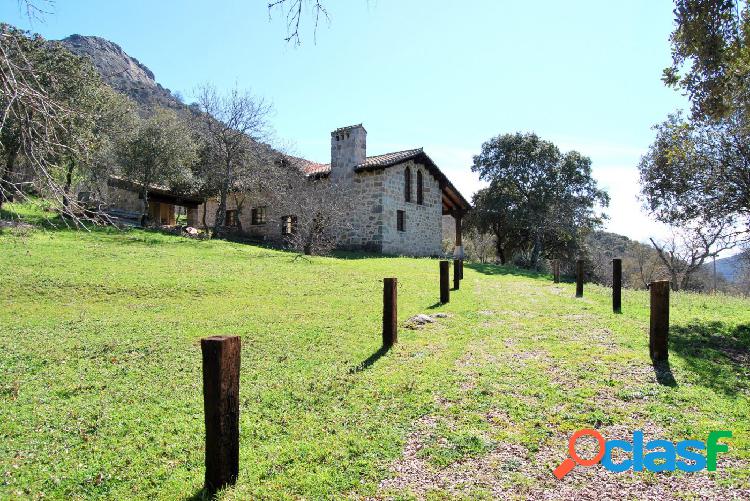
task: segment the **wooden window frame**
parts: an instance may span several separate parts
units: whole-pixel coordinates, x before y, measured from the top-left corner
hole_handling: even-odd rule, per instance
[[[251,225],[263,225],[267,224],[267,206],[260,206],[252,208],[251,215]]]
[[[397,231],[401,232],[405,232],[406,230],[405,220],[406,218],[406,214],[404,210],[397,210]]]
[[[282,216],[282,221],[281,232],[282,236],[288,236],[296,233],[297,217],[292,215]],[[288,226],[288,231],[286,230]]]
[[[228,227],[234,227],[238,226],[238,213],[237,209],[229,209],[225,211],[225,218],[224,225]]]

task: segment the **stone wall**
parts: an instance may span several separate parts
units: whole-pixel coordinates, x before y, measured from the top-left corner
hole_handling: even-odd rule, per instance
[[[443,233],[442,224],[442,196],[439,183],[423,165],[409,161],[402,164],[370,172],[355,173],[351,176],[337,176],[337,184],[350,200],[350,209],[347,216],[347,226],[340,238],[340,249],[358,250],[397,255],[436,256],[441,254]],[[271,242],[282,242],[281,219],[290,213],[265,201],[259,196],[247,195],[239,218],[243,233]],[[259,206],[267,206],[267,223],[262,225],[251,225],[251,209]],[[188,211],[188,224],[202,229],[203,204],[197,208]],[[412,190],[411,203],[404,200],[404,170],[408,165],[412,172]],[[208,225],[212,226],[219,200],[208,200],[206,217]],[[417,204],[417,171],[423,174],[423,204]],[[397,210],[403,210],[405,214],[405,232],[397,231]],[[232,210],[237,208],[235,197],[229,196],[226,209]]]
[[[140,197],[138,192],[117,187],[107,186],[106,189],[105,202],[111,207],[122,210],[136,212],[140,213],[142,209]]]
[[[282,209],[267,202],[263,197],[258,195],[245,194],[236,196],[230,195],[227,200],[227,210],[237,210],[238,202],[242,206],[239,218],[242,233],[252,237],[271,242],[282,242],[281,225],[282,217],[289,214]],[[193,209],[188,209],[188,225],[198,228],[203,229],[203,219],[204,203]],[[213,227],[219,203],[218,199],[209,199],[205,205],[206,211],[206,222],[209,228]],[[266,207],[266,223],[256,225],[252,224],[252,208]]]
[[[441,254],[442,231],[442,195],[439,183],[423,165],[409,161],[383,170],[384,176],[383,199],[383,240],[382,253],[389,254],[423,256],[437,256]],[[404,172],[407,166],[411,169],[411,202],[406,202],[404,197],[405,187]],[[423,205],[417,204],[417,171],[422,171],[423,181]],[[405,211],[405,231],[397,231],[397,210]]]
[[[382,252],[383,234],[383,210],[382,193],[385,176],[383,170],[356,174],[349,178],[342,177],[338,178],[340,187],[348,195],[350,206],[347,227],[340,241],[340,248],[354,250],[364,250],[378,253]]]

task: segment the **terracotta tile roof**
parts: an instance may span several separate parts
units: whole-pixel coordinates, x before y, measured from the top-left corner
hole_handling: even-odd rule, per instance
[[[368,157],[366,158],[365,162],[355,167],[356,170],[378,167],[384,167],[396,164],[413,158],[423,152],[423,148],[417,148],[415,149],[407,150]]]
[[[373,168],[390,166],[413,158],[424,151],[421,147],[416,149],[406,150],[402,151],[367,157],[364,163],[355,166],[355,170],[363,170]],[[331,168],[330,164],[325,164],[312,161],[302,158],[289,156],[285,156],[291,163],[296,164],[306,175],[314,175],[329,174]]]
[[[414,160],[425,165],[440,183],[443,194],[444,213],[451,209],[467,210],[471,207],[469,203],[460,193],[423,150],[423,148],[417,148],[367,157],[366,161],[354,167],[356,172],[361,172],[377,170],[385,168],[410,160]],[[297,165],[306,174],[312,176],[326,176],[330,174],[331,168],[330,164],[323,164],[296,157],[286,156],[289,161]]]
[[[295,165],[307,175],[318,175],[330,173],[330,164],[325,164],[319,163],[302,158],[285,155],[285,158],[291,163]]]

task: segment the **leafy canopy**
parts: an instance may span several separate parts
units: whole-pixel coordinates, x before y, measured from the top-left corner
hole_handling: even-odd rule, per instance
[[[527,248],[531,267],[538,267],[540,257],[575,253],[582,236],[602,223],[604,216],[596,210],[609,204],[609,196],[599,188],[591,173],[591,160],[575,151],[563,154],[552,142],[543,140],[533,133],[517,133],[498,136],[484,143],[480,154],[474,157],[473,171],[479,174],[480,179],[489,183],[489,187],[479,192],[474,199],[476,206],[475,224],[493,230],[500,246],[501,242],[521,248]]]

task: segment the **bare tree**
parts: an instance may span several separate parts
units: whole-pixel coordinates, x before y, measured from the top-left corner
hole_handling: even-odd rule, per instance
[[[96,158],[106,147],[105,137],[114,123],[115,109],[128,107],[126,102],[120,107],[114,104],[120,99],[106,87],[90,62],[72,54],[59,43],[51,42],[3,23],[0,27],[0,155],[3,159],[0,177],[0,206],[17,198],[25,199],[27,192],[33,190],[44,195],[67,217],[63,221],[85,226],[85,222],[107,220],[106,215],[83,205],[69,197],[74,176],[92,178],[93,170],[101,170],[102,165]],[[18,3],[32,19],[45,13],[42,6],[52,3],[27,1]],[[23,173],[18,172],[17,165],[25,168]]]
[[[340,237],[353,229],[348,216],[351,212],[352,204],[351,198],[327,177],[306,175],[296,160],[286,156],[283,161],[278,162],[275,167],[263,181],[263,189],[284,214],[281,221],[283,234],[288,246],[304,255],[317,255],[326,254],[340,245]]]
[[[736,245],[735,235],[722,225],[714,228],[703,228],[699,226],[674,230],[670,239],[659,243],[652,238],[650,240],[669,276],[674,291],[687,288],[690,283],[691,276],[701,268],[707,258],[714,256],[724,250],[732,248]]]
[[[268,162],[270,149],[264,142],[269,135],[267,119],[272,109],[271,105],[247,92],[240,92],[236,87],[225,95],[220,95],[212,85],[206,84],[199,88],[197,100],[200,112],[201,125],[200,129],[204,142],[204,157],[218,163],[204,173],[213,180],[208,184],[214,187],[219,198],[218,208],[214,218],[213,231],[215,235],[219,234],[224,223],[228,197],[231,192],[243,190],[249,179],[253,178],[253,171]]]
[[[636,242],[631,247],[631,251],[634,257],[634,262],[640,284],[644,288],[648,288],[649,284],[657,278],[659,273],[659,258],[655,258],[653,249],[645,245]],[[625,261],[626,270],[630,261]]]
[[[19,9],[30,22],[39,21],[43,21],[46,16],[52,13],[54,5],[54,0],[17,0]]]
[[[314,22],[313,34],[316,35],[318,26],[321,16],[328,20],[328,13],[321,0],[274,0],[268,3],[269,17],[274,9],[280,9],[285,17],[287,28],[287,36],[284,41],[292,42],[296,45],[300,45],[300,27],[304,14],[303,10],[304,6],[309,5]]]
[[[471,260],[475,260],[481,263],[486,263],[491,261],[495,256],[496,244],[494,235],[487,232],[481,232],[471,227],[465,234],[463,239],[465,244],[467,257]]]
[[[14,181],[13,168],[16,160],[21,154],[26,158],[35,177],[47,186],[50,196],[59,200],[61,207],[65,192],[55,179],[54,172],[55,165],[49,160],[67,151],[72,146],[63,144],[59,134],[67,130],[67,125],[74,121],[77,111],[67,105],[55,93],[61,84],[42,62],[46,49],[41,37],[31,37],[22,31],[3,24],[0,28],[0,133],[3,137],[3,155],[5,159],[0,185],[0,201],[12,201],[15,196],[24,196],[23,187]],[[76,211],[71,206],[67,211],[74,216]]]

